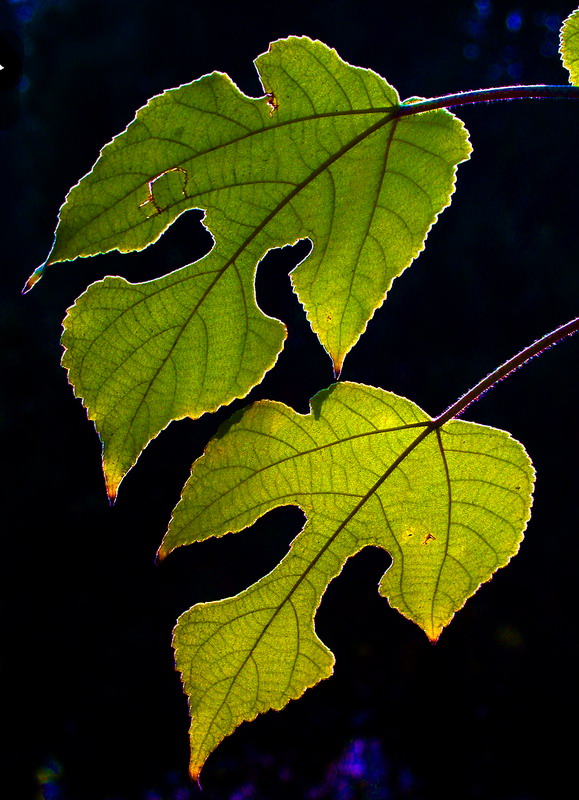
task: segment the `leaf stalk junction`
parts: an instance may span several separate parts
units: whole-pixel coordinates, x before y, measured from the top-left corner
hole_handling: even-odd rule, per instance
[[[426,99],[410,99],[402,102],[396,113],[397,118],[442,108],[449,108],[463,105],[520,99],[552,99],[579,100],[579,86],[567,85],[540,85],[519,85],[481,89],[462,92]]]
[[[498,367],[464,394],[433,421],[433,427],[438,428],[450,420],[460,416],[471,404],[475,402],[498,383],[517,370],[533,358],[572,335],[579,331],[579,316],[558,327],[521,350],[521,351]]]

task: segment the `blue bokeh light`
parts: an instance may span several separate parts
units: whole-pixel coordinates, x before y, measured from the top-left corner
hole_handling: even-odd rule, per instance
[[[475,0],[474,4],[476,9],[477,14],[481,17],[486,17],[490,15],[492,8],[490,0]]]
[[[514,33],[518,32],[521,28],[523,23],[523,17],[520,11],[512,11],[507,15],[506,20],[506,26],[509,31]]]
[[[8,0],[9,4],[15,7],[14,13],[17,20],[21,23],[26,23],[30,21],[34,15],[36,11],[49,5],[60,5],[61,0]]]
[[[550,31],[554,33],[558,33],[562,22],[561,18],[557,15],[551,14],[546,14],[542,16],[542,25]]]
[[[471,43],[466,45],[463,49],[463,53],[464,57],[468,60],[474,60],[478,58],[480,54],[480,48],[475,44]]]

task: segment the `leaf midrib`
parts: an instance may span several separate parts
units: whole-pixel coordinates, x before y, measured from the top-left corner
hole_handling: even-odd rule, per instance
[[[390,122],[390,118],[384,118],[376,122],[367,129],[359,134],[323,162],[279,202],[275,208],[256,226],[240,245],[237,250],[216,273],[212,282],[208,285],[184,322],[179,328],[173,343],[151,377],[133,414],[128,423],[124,444],[131,433],[130,430],[143,404],[147,400],[149,392],[156,379],[173,353],[183,333],[203,303],[219,280],[247,248],[275,217],[279,213],[304,189],[314,180],[334,163],[357,145]],[[394,119],[392,137],[399,121]],[[153,295],[148,295],[134,304],[137,305]],[[109,324],[114,324],[122,314]],[[196,276],[189,276],[190,280]]]
[[[179,168],[185,169],[185,165],[191,165],[197,159],[224,148],[235,145],[251,137],[274,132],[286,126],[300,124],[325,118],[359,115],[380,114],[388,115],[380,123],[385,124],[390,121],[397,121],[396,112],[400,104],[391,106],[365,109],[356,109],[340,111],[323,112],[289,120],[285,120],[277,124],[250,131],[231,140],[194,153],[190,158],[179,161],[168,166],[157,175],[148,181],[153,180],[172,170]],[[81,227],[76,229],[73,237],[74,239],[103,216],[114,210],[139,188],[140,184],[133,187],[126,193],[93,217]],[[152,217],[147,217],[137,224],[125,229],[124,233],[136,230],[140,226],[149,222]],[[105,176],[94,180],[94,184],[111,180],[111,176]],[[127,148],[133,146],[142,146],[143,141],[122,145]],[[53,261],[49,258],[46,265],[58,263],[61,259]],[[80,183],[91,175],[92,169],[74,188],[78,187]],[[162,137],[151,135],[150,139],[154,140]],[[368,135],[373,131],[374,125],[368,131]],[[101,254],[107,250],[97,252],[93,255]],[[113,139],[107,147],[111,146],[115,140]],[[142,121],[138,120],[139,124],[146,125]],[[187,147],[186,143],[178,143]],[[142,249],[144,249],[149,245],[145,245]],[[263,98],[254,98],[258,100]],[[131,175],[135,173],[127,173]]]
[[[294,453],[253,471],[233,486],[220,494],[217,498],[206,504],[199,513],[193,516],[187,524],[191,524],[197,519],[202,516],[214,505],[231,493],[239,490],[242,485],[269,470],[276,468],[286,462],[306,456],[362,438],[377,435],[390,433],[414,428],[431,426],[433,421],[429,419],[421,422],[410,423],[389,428],[383,428],[351,435],[305,450]],[[275,438],[266,432],[251,430],[251,434]],[[190,543],[186,542],[176,546]],[[229,519],[223,521],[228,523]],[[204,541],[195,539],[194,541]]]

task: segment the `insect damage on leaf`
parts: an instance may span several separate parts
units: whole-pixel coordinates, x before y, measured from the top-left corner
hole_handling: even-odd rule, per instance
[[[270,107],[271,108],[270,115],[272,115],[279,109],[279,104],[274,94],[271,92],[266,94],[267,100]]]
[[[148,182],[148,197],[138,206],[145,209],[150,213],[160,213],[181,200],[187,196],[187,188],[188,176],[186,170],[180,167],[175,167],[164,172]]]
[[[112,493],[147,444],[172,420],[198,416],[246,395],[275,363],[285,338],[284,326],[263,314],[256,304],[254,282],[257,265],[269,250],[309,238],[314,247],[292,273],[292,282],[315,333],[331,357],[336,375],[395,279],[423,249],[427,233],[452,197],[457,164],[468,158],[471,150],[464,124],[445,109],[398,118],[399,98],[394,88],[375,72],[346,64],[331,47],[305,37],[292,37],[275,42],[256,61],[265,96],[254,99],[243,94],[226,75],[216,72],[152,98],[126,130],[106,145],[93,169],[70,192],[62,208],[49,264],[110,251],[140,250],[155,242],[175,219],[190,208],[205,210],[204,224],[214,237],[214,247],[203,259],[145,284],[132,284],[112,276],[91,286],[69,311],[64,324],[65,364],[76,395],[81,398],[103,441],[105,477]]]
[[[380,582],[379,591],[393,607],[418,624],[433,642],[469,597],[517,552],[530,512],[534,471],[524,448],[503,431],[454,419],[439,428],[416,404],[388,392],[358,384],[340,383],[315,396],[310,415],[301,415],[281,403],[262,401],[248,408],[209,444],[203,456],[195,462],[159,553],[161,557],[177,547],[244,529],[272,508],[293,503],[303,510],[308,520],[285,557],[274,570],[238,596],[195,606],[180,617],[174,635],[177,667],[181,672],[191,711],[191,772],[196,779],[208,754],[242,722],[270,709],[279,709],[333,672],[334,656],[315,634],[314,616],[329,582],[340,573],[347,559],[368,545],[381,547],[392,555],[392,564]]]

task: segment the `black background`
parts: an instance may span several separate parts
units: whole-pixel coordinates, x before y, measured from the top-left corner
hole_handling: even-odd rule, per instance
[[[190,465],[231,407],[197,421],[174,422],[146,451],[124,482],[115,508],[106,503],[97,437],[60,366],[60,323],[66,309],[92,280],[118,273],[133,281],[152,278],[201,256],[210,244],[195,211],[181,217],[156,246],[140,254],[104,256],[54,267],[31,293],[21,298],[20,287],[50,249],[57,212],[69,187],[91,168],[102,145],[124,128],[151,95],[216,69],[227,72],[249,95],[261,93],[252,60],[274,39],[296,33],[320,38],[353,64],[373,68],[395,85],[402,97],[434,95],[497,84],[567,82],[556,53],[558,24],[573,8],[566,2],[317,2],[220,4],[167,0],[70,0],[5,2],[0,8],[0,29],[21,79],[1,85],[1,277],[2,617],[1,797],[53,800],[223,800],[441,798],[532,800],[559,796],[576,784],[577,654],[577,361],[579,337],[559,345],[505,381],[469,410],[465,418],[506,429],[525,444],[539,472],[533,516],[520,554],[470,601],[435,646],[377,595],[376,585],[390,559],[376,548],[360,553],[329,588],[317,617],[317,632],[338,657],[334,676],[279,713],[272,712],[237,730],[209,759],[203,772],[203,794],[187,780],[187,712],[169,642],[176,617],[193,603],[235,594],[275,566],[304,520],[296,509],[274,511],[248,532],[182,549],[155,568],[154,556]],[[383,387],[409,397],[433,415],[517,350],[578,313],[578,103],[524,101],[463,108],[458,113],[471,131],[474,159],[460,167],[456,199],[430,234],[427,249],[398,281],[363,339],[346,359],[342,377]],[[281,399],[304,413],[311,395],[332,382],[331,363],[309,329],[286,276],[300,254],[287,249],[269,254],[258,270],[257,293],[261,308],[287,323],[290,338],[275,368],[249,397]]]

